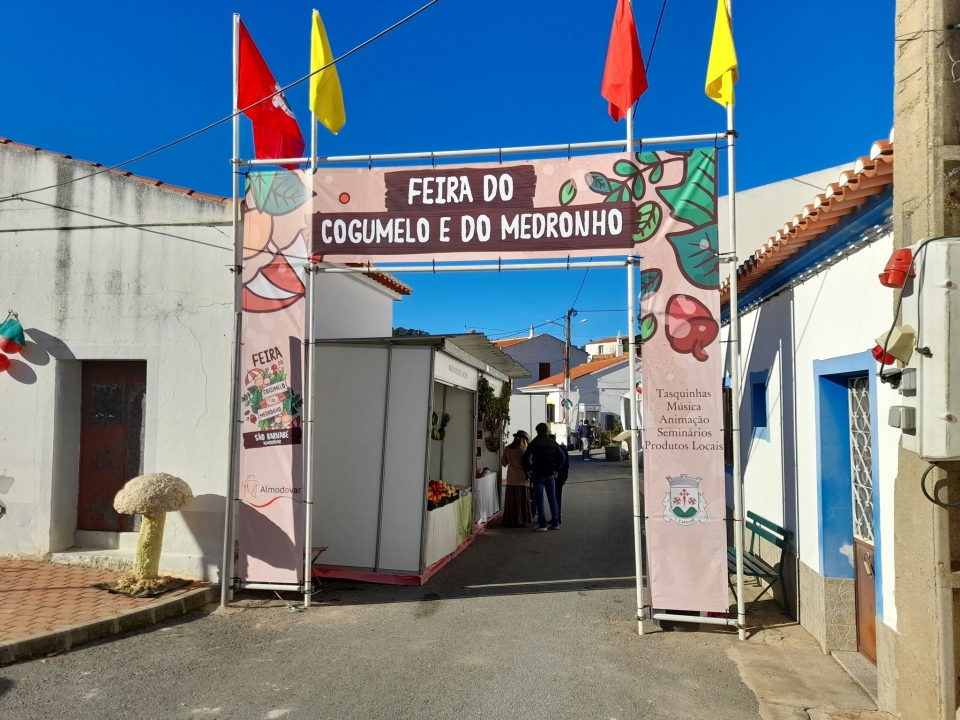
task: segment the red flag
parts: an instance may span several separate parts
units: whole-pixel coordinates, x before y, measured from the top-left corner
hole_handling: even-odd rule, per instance
[[[631,5],[628,0],[619,0],[615,14],[609,45],[601,91],[601,95],[609,101],[609,113],[616,123],[626,115],[627,111],[648,87],[647,78]]]
[[[261,100],[262,102],[244,111],[253,123],[255,156],[262,159],[293,158],[304,156],[305,142],[298,124],[282,93],[269,97],[278,91],[279,86],[241,20],[239,27],[238,108],[245,108]],[[287,165],[287,169],[296,169],[296,165]]]

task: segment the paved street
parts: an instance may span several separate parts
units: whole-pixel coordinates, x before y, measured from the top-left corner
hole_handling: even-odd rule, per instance
[[[600,461],[575,463],[564,496],[564,525],[560,531],[543,534],[495,527],[422,588],[396,588],[326,582],[317,607],[293,614],[265,593],[239,597],[242,608],[202,613],[47,659],[0,668],[0,716],[6,720],[50,718],[359,718],[587,718],[599,720],[637,718],[758,718],[756,700],[725,653],[734,640],[723,633],[659,632],[638,638],[635,625],[629,468]]]

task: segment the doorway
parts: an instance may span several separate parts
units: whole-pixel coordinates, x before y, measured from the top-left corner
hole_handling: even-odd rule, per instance
[[[853,512],[853,537],[857,650],[876,664],[876,592],[874,550],[874,491],[869,377],[865,376],[857,376],[848,378],[852,506]]]
[[[113,499],[124,483],[142,473],[144,441],[144,405],[146,394],[146,361],[83,361],[81,371],[81,408],[80,451],[78,480],[77,529],[85,531],[128,532],[135,530],[135,516],[118,514],[113,508]]]

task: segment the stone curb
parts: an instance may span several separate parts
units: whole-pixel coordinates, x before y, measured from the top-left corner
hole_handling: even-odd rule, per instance
[[[193,589],[167,600],[161,600],[146,606],[129,610],[110,616],[65,627],[49,632],[0,643],[0,666],[23,660],[35,658],[70,649],[75,646],[149,626],[193,612],[216,600],[219,596],[219,585],[215,584]]]

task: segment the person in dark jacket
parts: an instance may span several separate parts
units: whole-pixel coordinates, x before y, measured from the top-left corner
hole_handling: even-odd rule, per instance
[[[558,444],[561,452],[564,456],[564,461],[558,470],[555,484],[556,488],[557,508],[557,525],[562,524],[562,490],[568,478],[569,469],[570,465],[569,450],[563,446]],[[549,438],[556,440],[555,435],[551,433]]]
[[[523,457],[523,465],[532,481],[537,502],[538,514],[538,526],[533,530],[543,532],[548,530],[544,504],[543,493],[546,491],[551,513],[550,529],[559,529],[559,511],[556,494],[556,478],[565,460],[565,456],[556,441],[550,438],[548,426],[544,423],[536,425],[537,436],[529,445]]]

